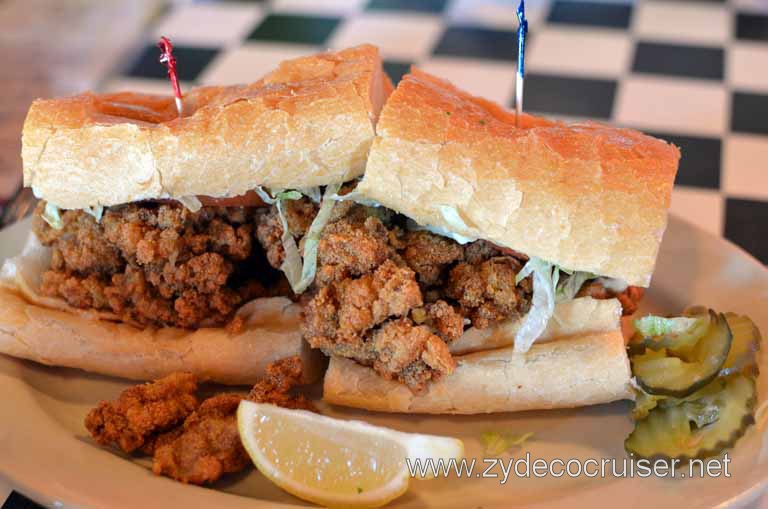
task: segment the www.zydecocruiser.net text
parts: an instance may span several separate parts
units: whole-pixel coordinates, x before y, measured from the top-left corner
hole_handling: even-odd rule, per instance
[[[482,478],[498,479],[501,484],[505,484],[511,477],[528,478],[559,477],[618,478],[640,478],[657,477],[662,478],[725,477],[730,478],[730,459],[727,454],[720,458],[713,458],[702,460],[696,459],[686,462],[679,460],[659,460],[635,459],[631,457],[620,458],[554,459],[531,458],[530,453],[526,453],[524,457],[516,458],[448,459],[406,459],[406,465],[412,477],[432,476],[437,477]]]

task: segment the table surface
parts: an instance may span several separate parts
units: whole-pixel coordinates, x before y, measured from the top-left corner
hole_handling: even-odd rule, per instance
[[[93,87],[105,91],[134,90],[169,94],[164,68],[157,61],[156,39],[164,34],[173,40],[183,90],[198,85],[252,82],[283,59],[368,42],[380,46],[387,71],[396,82],[413,64],[450,80],[463,89],[513,107],[516,60],[516,0],[291,0],[212,2],[175,2],[161,10],[157,0],[119,2],[74,1],[69,23],[55,23],[57,32],[44,31],[39,19],[60,20],[62,15],[46,0],[0,2],[0,50],[13,58],[17,72],[0,75],[0,136],[0,202],[12,193],[20,176],[19,134],[29,100]],[[768,264],[768,26],[768,0],[614,1],[527,0],[529,35],[526,57],[525,110],[570,121],[591,119],[639,129],[668,140],[681,147],[682,157],[670,210],[709,231],[725,236]],[[25,507],[17,494],[1,507]],[[39,58],[36,66],[30,61],[30,50]]]

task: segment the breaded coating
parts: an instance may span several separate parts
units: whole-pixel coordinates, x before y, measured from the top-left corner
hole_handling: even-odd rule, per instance
[[[239,403],[244,399],[281,406],[286,408],[318,411],[303,395],[290,392],[303,381],[302,363],[298,355],[268,364],[266,377],[254,386],[247,398],[238,394],[226,393],[213,396],[199,404],[196,396],[197,380],[193,375],[186,373],[175,373],[157,381],[132,387],[124,391],[115,403],[102,402],[86,416],[85,426],[100,445],[114,445],[129,453],[139,451],[144,454],[153,455],[153,472],[185,483],[200,484],[211,484],[225,474],[242,470],[250,466],[251,461],[241,443],[237,427],[236,414]]]
[[[125,390],[115,402],[103,401],[86,416],[84,424],[98,444],[104,445],[115,444],[124,451],[129,453],[146,447],[150,449],[156,436],[167,431],[180,423],[198,407],[198,400],[195,394],[197,387],[197,380],[194,375],[187,373],[174,373],[154,382],[135,386]]]
[[[324,228],[318,248],[318,268],[316,278],[317,284],[322,286],[351,277],[357,277],[374,270],[387,260],[396,256],[395,252],[390,246],[388,240],[389,232],[379,218],[372,216],[368,216],[363,221],[344,219],[329,224]]]
[[[486,326],[514,315],[527,307],[530,293],[515,288],[514,279],[522,264],[490,243],[480,241],[466,246],[427,231],[404,231],[394,218],[370,213],[368,207],[346,204],[321,235],[315,291],[304,307],[303,333],[310,345],[330,355],[342,356],[372,367],[384,378],[401,381],[415,391],[423,390],[427,383],[453,371],[455,365],[446,345],[461,336],[471,317],[475,326]],[[469,299],[462,301],[464,289],[470,292]],[[465,250],[473,261],[467,263]]]
[[[184,483],[201,484],[210,484],[219,479],[223,474],[240,471],[250,465],[251,461],[241,443],[237,427],[236,416],[237,408],[243,397],[236,394],[220,394],[205,400],[196,411],[189,415],[180,428],[158,438],[155,448],[152,469],[155,474],[168,476]]]
[[[41,292],[48,296],[61,297],[74,307],[97,309],[115,313],[121,320],[140,326],[173,326],[187,328],[226,324],[242,303],[257,297],[285,294],[285,287],[276,283],[286,278],[269,266],[259,243],[254,241],[258,210],[251,207],[204,207],[194,213],[176,202],[142,202],[106,208],[100,221],[84,211],[70,210],[61,212],[63,228],[57,231],[42,220],[43,203],[36,210],[34,230],[41,243],[52,248],[52,265],[42,276]]]
[[[422,306],[422,295],[413,271],[406,267],[397,267],[391,260],[387,260],[372,273],[353,280],[346,280],[337,284],[337,295],[341,296],[338,309],[339,331],[342,335],[362,333],[390,317],[405,316],[411,308]]]
[[[515,279],[522,266],[518,260],[509,256],[498,256],[475,265],[464,262],[457,265],[450,272],[445,294],[459,303],[465,315],[469,317],[475,327],[484,328],[496,322],[528,311],[529,297],[523,289],[516,284]]]
[[[273,404],[287,408],[316,411],[315,407],[301,394],[291,394],[291,390],[302,383],[302,363],[300,357],[294,356],[268,364],[266,377],[257,383],[246,398],[236,394],[219,394],[204,401],[197,410],[186,419],[181,427],[175,429],[158,438],[154,449],[153,472],[159,475],[165,475],[185,483],[200,484],[211,484],[227,473],[237,472],[251,465],[251,461],[241,443],[237,428],[236,411],[241,399]]]
[[[441,283],[444,270],[446,266],[464,258],[464,252],[463,247],[451,239],[435,235],[425,231],[415,231],[406,233],[404,240],[405,247],[402,251],[402,257],[411,269],[417,273],[419,283],[425,286],[433,286]]]
[[[301,394],[291,394],[291,390],[297,386],[302,385],[303,366],[301,360],[297,355],[273,362],[268,365],[266,378],[256,383],[246,399],[260,403],[269,403],[286,408],[307,410],[317,412],[313,404]]]
[[[426,326],[414,326],[411,321],[402,318],[388,321],[373,334],[374,348],[377,354],[372,367],[386,379],[397,380],[405,384],[415,392],[422,392],[428,382],[443,375],[452,373],[456,366],[445,342],[430,332]]]
[[[456,340],[463,334],[466,320],[462,314],[444,300],[439,300],[425,306],[425,323],[439,336],[447,343]]]
[[[389,379],[396,379],[408,384],[414,390],[422,390],[425,382],[440,375],[437,370],[449,374],[454,367],[445,343],[425,326],[413,327],[410,319],[405,318],[412,309],[421,307],[423,303],[421,292],[413,271],[407,267],[399,267],[391,260],[386,260],[373,272],[356,279],[348,279],[323,288],[308,304],[305,310],[304,333],[307,340],[313,347],[322,349],[327,355],[339,355],[352,358],[363,364],[371,365],[383,376]],[[423,357],[428,348],[433,352],[441,352],[440,359],[427,364]],[[411,376],[403,377],[401,372],[408,367]],[[435,341],[443,346],[441,351],[436,344],[427,344]]]

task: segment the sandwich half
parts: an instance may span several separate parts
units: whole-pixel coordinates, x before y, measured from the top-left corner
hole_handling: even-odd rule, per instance
[[[334,187],[363,173],[378,114],[393,86],[383,72],[378,51],[373,45],[285,61],[273,72],[251,85],[195,88],[185,97],[184,116],[178,119],[173,98],[129,93],[99,95],[88,93],[63,99],[34,101],[23,129],[24,182],[42,199],[33,219],[33,233],[23,253],[3,265],[0,285],[0,352],[36,361],[139,380],[155,379],[175,371],[193,372],[202,378],[229,384],[252,384],[264,376],[266,367],[272,360],[298,355],[304,360],[306,382],[318,377],[317,358],[301,339],[298,296],[304,284],[300,273],[272,269],[258,238],[271,205],[283,189],[299,189],[310,198],[304,208],[317,209],[322,198],[320,187]],[[311,229],[311,222],[292,226],[300,233]]]
[[[515,115],[490,102],[472,96],[429,74],[415,70],[403,78],[383,108],[364,176],[347,198],[379,209],[378,214],[402,216],[405,234],[385,226],[394,255],[371,273],[370,281],[362,285],[358,276],[323,286],[305,309],[305,337],[332,357],[324,382],[324,399],[332,403],[380,411],[439,413],[478,413],[582,406],[631,397],[629,366],[619,316],[632,313],[651,277],[666,224],[671,193],[680,154],[676,147],[632,130],[587,123],[569,125],[524,115],[517,126]],[[403,272],[412,270],[414,282]]]

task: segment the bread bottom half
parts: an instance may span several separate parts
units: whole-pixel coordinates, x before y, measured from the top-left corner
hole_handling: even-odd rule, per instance
[[[630,379],[631,375],[623,337],[620,329],[608,332],[593,333],[536,344],[525,354],[516,353],[512,346],[457,357],[458,366],[453,373],[430,385],[424,394],[414,395],[405,385],[383,379],[371,369],[344,358],[332,357],[325,376],[323,398],[329,403],[375,411],[409,413],[442,414],[474,414],[577,407],[610,402],[622,399],[631,399]]]
[[[581,298],[558,305],[545,333],[526,354],[515,352],[512,342],[520,321],[509,321],[485,330],[468,329],[451,347],[458,365],[453,373],[428,386],[426,392],[417,395],[400,383],[383,379],[372,369],[340,357],[332,357],[324,381],[323,399],[329,403],[383,412],[442,414],[473,414],[576,407],[633,398],[630,384],[631,372],[620,323],[621,307],[617,300],[599,300]]]

